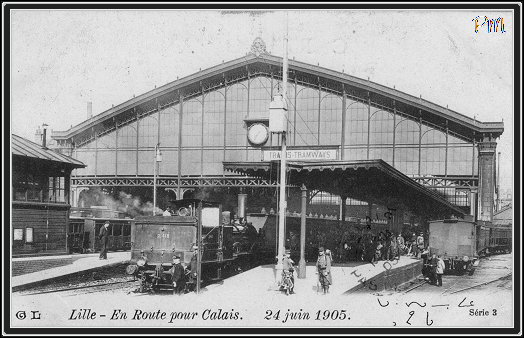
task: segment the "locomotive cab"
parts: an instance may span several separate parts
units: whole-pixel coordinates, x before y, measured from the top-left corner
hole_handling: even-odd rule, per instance
[[[189,270],[193,254],[192,247],[198,247],[196,258],[198,268],[196,282],[198,292],[201,280],[207,280],[221,277],[222,269],[228,265],[233,259],[233,251],[228,244],[231,240],[232,234],[232,227],[222,224],[221,204],[195,199],[184,199],[186,200],[171,201],[172,207],[175,212],[173,216],[138,216],[131,223],[131,261],[125,272],[140,279],[140,291],[165,289],[172,289],[172,277],[171,272],[173,256],[179,256],[182,264]]]

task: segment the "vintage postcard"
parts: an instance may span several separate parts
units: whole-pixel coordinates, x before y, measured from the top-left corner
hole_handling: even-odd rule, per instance
[[[313,10],[251,9],[247,10],[75,7],[37,9],[9,3],[3,7],[9,41],[5,46],[10,122],[10,199],[10,226],[4,226],[5,249],[4,334],[68,332],[82,334],[94,329],[126,328],[129,334],[171,332],[264,334],[273,329],[303,334],[353,334],[355,328],[386,333],[445,329],[458,333],[467,328],[516,334],[522,321],[515,313],[522,305],[514,295],[521,285],[514,254],[520,232],[513,229],[513,173],[514,116],[521,94],[514,86],[521,81],[513,66],[520,58],[515,32],[521,27],[519,6],[484,9],[423,8],[378,10],[371,2],[359,9]]]

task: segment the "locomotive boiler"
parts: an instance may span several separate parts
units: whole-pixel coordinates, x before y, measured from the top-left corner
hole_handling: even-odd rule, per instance
[[[131,260],[126,269],[127,273],[136,277],[140,280],[140,292],[151,290],[172,289],[172,278],[170,270],[173,266],[172,257],[177,255],[184,266],[188,266],[193,256],[193,247],[197,247],[196,261],[197,265],[196,292],[200,291],[201,283],[223,278],[233,274],[240,270],[246,262],[252,262],[253,251],[241,251],[240,248],[252,248],[257,238],[238,231],[238,227],[231,225],[227,212],[222,215],[221,204],[195,199],[171,201],[174,212],[173,216],[138,216],[131,222]]]

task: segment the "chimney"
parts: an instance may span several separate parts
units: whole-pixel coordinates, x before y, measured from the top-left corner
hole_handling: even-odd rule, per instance
[[[40,126],[38,126],[36,131],[35,134],[35,143],[37,143],[37,144],[42,142],[42,129],[41,131]]]
[[[92,116],[92,102],[87,102],[87,119],[90,119]]]
[[[42,126],[43,130],[42,143],[42,147],[45,148],[46,148],[46,133],[48,125],[44,123]]]

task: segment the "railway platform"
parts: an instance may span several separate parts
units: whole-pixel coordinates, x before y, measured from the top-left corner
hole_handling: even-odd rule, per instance
[[[55,264],[56,266],[29,273],[14,275],[11,280],[12,291],[17,291],[38,285],[39,283],[48,282],[54,279],[81,272],[85,272],[109,266],[117,265],[128,262],[130,258],[130,252],[108,252],[108,260],[99,260],[99,253],[88,254],[68,255],[40,257],[17,258],[13,259],[12,265],[31,264],[40,264],[45,265],[47,261],[60,261],[65,264]]]
[[[363,290],[374,290],[378,292],[394,288],[415,279],[421,275],[423,260],[403,256],[397,261],[380,261],[374,265],[370,263],[360,263],[356,262],[339,266],[335,264],[331,269],[333,283],[325,296],[331,298],[349,294]],[[276,271],[274,265],[263,265],[227,279],[218,284],[209,285],[202,291],[206,294],[206,298],[219,297],[225,294],[235,294],[238,298],[250,297],[254,294],[264,294],[267,300],[277,297],[282,297],[282,293],[276,285]],[[295,293],[288,297],[312,297],[322,295],[322,290],[317,285],[316,266],[312,263],[306,266],[306,278],[298,278],[295,272]]]

